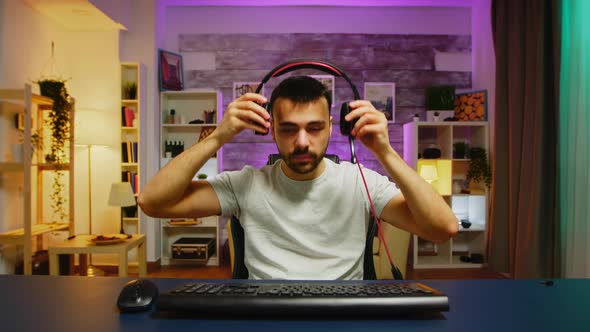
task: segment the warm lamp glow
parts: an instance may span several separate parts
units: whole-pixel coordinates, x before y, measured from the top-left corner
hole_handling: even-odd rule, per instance
[[[439,179],[437,168],[435,165],[422,165],[420,172],[421,177],[422,177],[429,183],[431,183]]]
[[[108,146],[115,145],[116,141],[116,137],[108,134],[111,132],[112,124],[110,121],[110,116],[105,110],[83,109],[76,110],[75,136],[74,141],[76,145],[95,146]]]

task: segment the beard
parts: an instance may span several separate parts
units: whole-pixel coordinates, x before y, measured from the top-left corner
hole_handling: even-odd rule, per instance
[[[281,157],[288,167],[294,172],[298,174],[307,174],[315,170],[321,162],[326,154],[327,146],[318,154],[309,151],[307,148],[303,150],[295,150],[293,153],[287,154],[279,151]],[[304,158],[307,160],[301,161],[296,159],[299,158]]]

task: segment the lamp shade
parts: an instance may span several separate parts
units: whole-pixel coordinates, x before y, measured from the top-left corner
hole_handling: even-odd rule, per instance
[[[421,177],[423,177],[428,183],[432,183],[434,181],[438,180],[438,176],[437,167],[434,165],[422,165],[420,172]]]
[[[129,182],[118,182],[112,184],[109,196],[108,204],[112,206],[119,206],[123,207],[136,205],[135,197]]]

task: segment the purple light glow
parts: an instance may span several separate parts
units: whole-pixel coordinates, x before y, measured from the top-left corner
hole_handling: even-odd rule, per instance
[[[472,0],[282,0],[278,1],[274,0],[165,0],[164,3],[168,6],[230,6],[234,7],[247,6],[336,6],[369,7],[472,7]]]

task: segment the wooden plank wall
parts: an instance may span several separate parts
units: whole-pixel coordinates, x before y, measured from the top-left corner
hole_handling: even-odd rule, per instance
[[[358,89],[362,98],[364,82],[394,82],[396,86],[396,122],[390,126],[390,140],[393,147],[402,155],[402,124],[412,120],[413,114],[418,113],[425,119],[424,91],[427,86],[433,85],[454,84],[459,88],[471,88],[471,72],[435,71],[434,65],[435,51],[471,53],[471,37],[463,35],[385,35],[363,34],[180,34],[179,39],[179,51],[184,54],[192,52],[211,53],[215,60],[215,70],[184,70],[186,88],[214,88],[222,90],[224,110],[232,98],[233,82],[260,81],[265,74],[279,64],[292,59],[311,58],[331,62],[346,72]],[[224,148],[224,170],[240,169],[247,164],[259,167],[264,166],[268,153],[276,153],[276,148],[270,136],[256,136],[249,132],[243,132]],[[353,99],[347,82],[340,78],[335,79],[335,102],[332,113],[336,121],[328,152],[338,154],[344,160],[349,160],[350,154],[347,139],[339,134],[338,123],[341,102]],[[370,153],[359,142],[356,146],[359,159],[364,165],[385,175],[383,169]],[[283,77],[269,80],[265,87],[265,95],[270,96],[271,91]],[[320,75],[324,73],[314,70],[301,70],[293,73]]]

